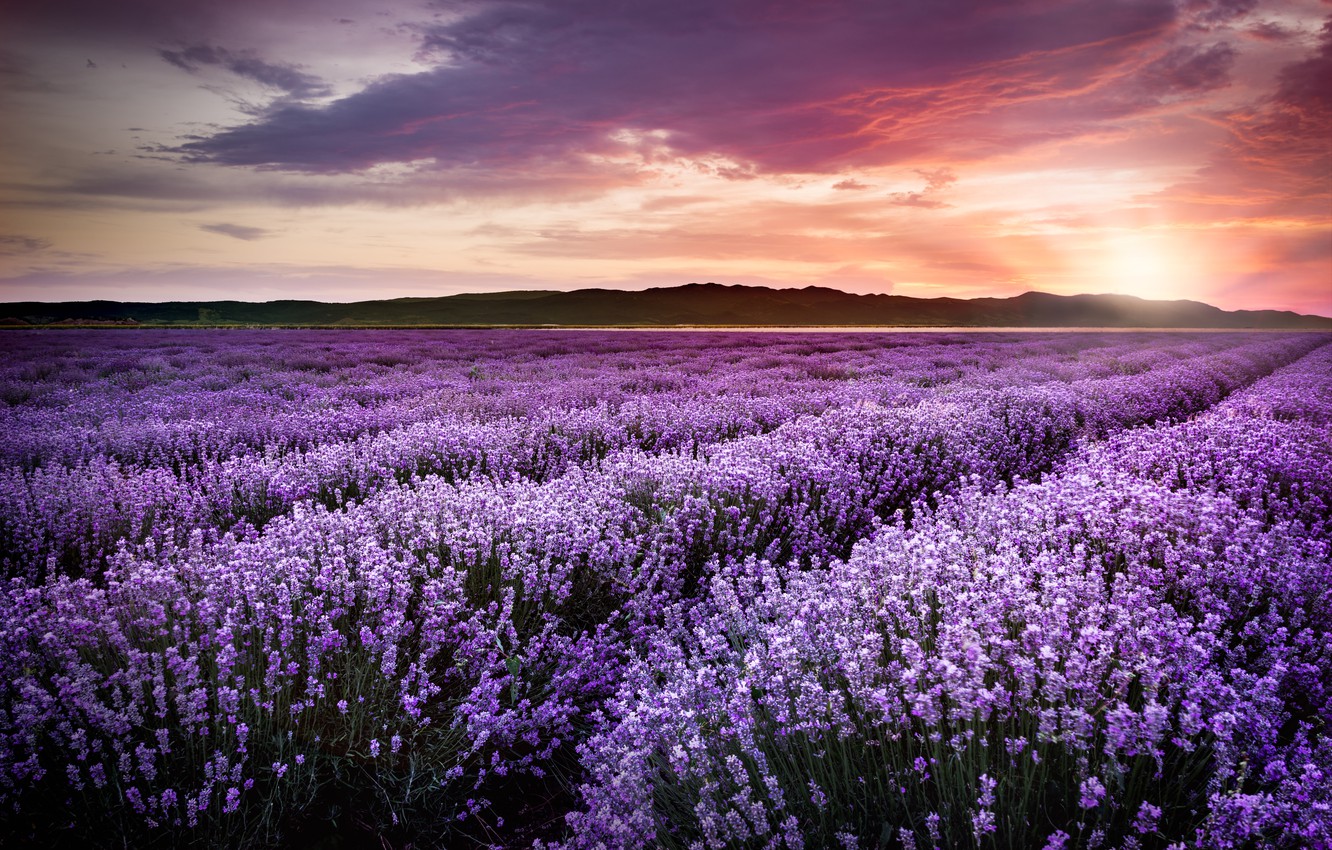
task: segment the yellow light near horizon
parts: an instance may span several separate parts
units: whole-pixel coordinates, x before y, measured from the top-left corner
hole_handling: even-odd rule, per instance
[[[1151,299],[1176,299],[1181,288],[1180,272],[1188,266],[1181,261],[1177,247],[1171,244],[1170,234],[1162,232],[1137,231],[1118,235],[1106,242],[1104,260],[1099,277],[1111,292]]]

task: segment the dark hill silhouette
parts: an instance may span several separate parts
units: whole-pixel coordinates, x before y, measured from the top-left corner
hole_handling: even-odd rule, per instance
[[[1035,291],[1008,298],[919,298],[890,295],[857,295],[817,286],[794,289],[694,283],[636,291],[586,289],[567,292],[521,291],[339,303],[287,300],[258,303],[234,301],[145,303],[108,301],[0,303],[0,326],[44,326],[58,325],[376,327],[399,326],[541,326],[574,327],[769,326],[997,327],[1096,327],[1332,329],[1332,319],[1283,311],[1226,311],[1195,301],[1155,301],[1120,295],[1054,295]]]

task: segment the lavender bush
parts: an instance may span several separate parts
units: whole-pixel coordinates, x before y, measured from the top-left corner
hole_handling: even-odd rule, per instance
[[[1318,334],[652,334],[509,332],[72,332],[10,335],[0,385],[0,559],[9,578],[0,605],[0,831],[37,843],[253,845],[306,841],[325,823],[394,843],[604,846],[1314,846],[1329,840],[1327,720],[1332,711],[1329,505],[1332,347]]]
[[[997,492],[971,485],[907,527],[893,524],[857,546],[849,560],[815,572],[753,559],[715,576],[704,602],[635,664],[605,712],[606,725],[582,750],[592,779],[583,789],[586,811],[572,815],[574,845],[829,846],[1326,846],[1332,839],[1332,750],[1322,732],[1332,714],[1332,576],[1326,534],[1326,504],[1308,496],[1328,479],[1327,389],[1289,404],[1290,386],[1327,385],[1327,347],[1190,422],[1138,431],[1068,457],[1058,475]],[[1294,408],[1307,430],[1291,430],[1288,451],[1254,473],[1241,434],[1260,433]],[[1207,487],[1171,480],[1180,452],[1208,457]],[[1262,501],[1231,498],[1277,478],[1291,486],[1266,488]]]

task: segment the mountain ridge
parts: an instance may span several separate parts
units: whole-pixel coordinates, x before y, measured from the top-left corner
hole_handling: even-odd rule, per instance
[[[512,326],[561,327],[1003,327],[1030,328],[1086,327],[1310,329],[1332,329],[1332,318],[1275,310],[1225,311],[1202,302],[1186,300],[1161,301],[1116,294],[1057,295],[1033,290],[1012,297],[930,298],[884,294],[860,295],[817,285],[788,289],[707,282],[633,290],[594,288],[567,291],[527,290],[374,300],[347,303],[286,299],[263,302],[223,301],[124,302],[104,300],[64,302],[0,302],[0,327],[98,326],[177,327],[221,326],[342,327],[463,327]]]

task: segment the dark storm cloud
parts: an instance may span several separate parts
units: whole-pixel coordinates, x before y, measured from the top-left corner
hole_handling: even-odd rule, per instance
[[[327,83],[317,77],[304,72],[294,65],[262,61],[251,51],[233,51],[209,45],[195,45],[178,50],[160,50],[159,55],[170,64],[192,73],[197,73],[201,66],[220,66],[237,75],[270,87],[282,90],[293,97],[302,98],[323,96],[329,94],[331,90]]]
[[[243,241],[254,241],[272,235],[272,231],[262,228],[230,223],[200,224],[199,229],[212,233],[226,236]]]
[[[285,104],[257,119],[181,146],[186,159],[320,173],[356,171],[384,163],[432,161],[440,169],[529,167],[590,157],[637,156],[650,163],[668,157],[722,157],[717,167],[743,177],[760,171],[825,172],[859,164],[884,164],[950,144],[948,126],[1020,103],[1073,96],[1169,36],[1176,20],[1174,3],[1160,0],[1105,4],[1096,0],[999,4],[970,0],[904,4],[857,0],[817,3],[744,0],[625,4],[616,0],[442,3],[453,19],[422,30],[422,56],[439,60],[433,70],[379,79],[361,91],[323,106]],[[1033,127],[993,137],[994,146],[1026,144],[1068,131],[1068,127]],[[1061,114],[1069,125],[1102,117],[1065,101]],[[1220,55],[1198,60],[1202,80]],[[1186,79],[1190,56],[1169,72]]]

